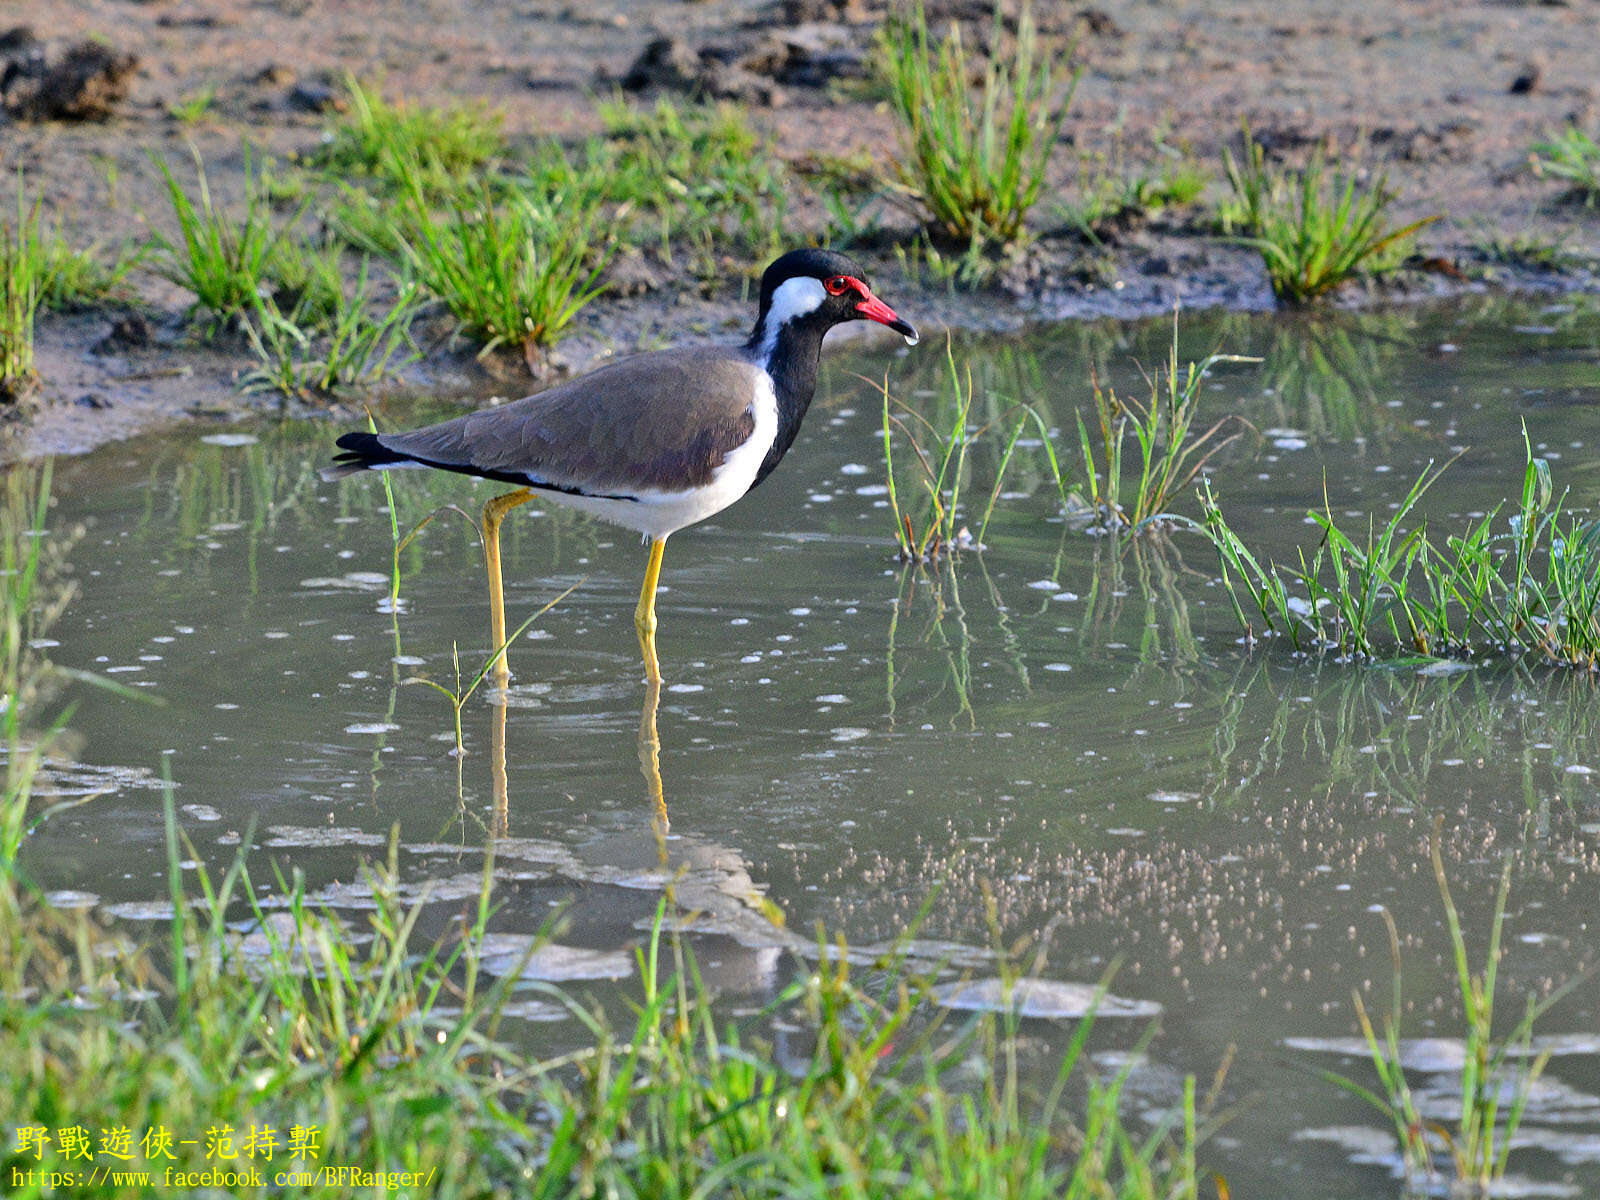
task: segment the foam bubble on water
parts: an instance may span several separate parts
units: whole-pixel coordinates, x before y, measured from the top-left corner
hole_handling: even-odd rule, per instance
[[[481,969],[491,975],[502,976],[515,972],[520,979],[553,982],[584,980],[625,979],[633,973],[633,958],[627,951],[590,949],[549,942],[537,945],[535,935],[502,933],[484,935],[479,947]]]
[[[386,834],[369,833],[363,830],[344,827],[306,827],[280,825],[267,827],[268,840],[263,844],[270,848],[308,848],[342,846],[377,846],[386,844],[388,839]]]
[[[100,911],[107,916],[128,920],[155,921],[170,921],[175,913],[169,901],[154,900],[123,902],[106,906]]]
[[[1082,1019],[1092,1013],[1096,1018],[1155,1018],[1163,1012],[1162,1005],[1153,1001],[1124,998],[1105,992],[1097,985],[1036,979],[1017,980],[1008,987],[1005,980],[991,978],[946,985],[935,990],[935,999],[945,1007],[966,1011],[1000,1012],[1013,1011],[1021,1016],[1045,1019]]]
[[[259,440],[255,435],[240,433],[219,433],[203,436],[199,439],[202,443],[224,447],[240,447],[256,444]]]
[[[400,728],[397,724],[390,722],[372,722],[368,723],[357,723],[349,725],[344,728],[344,733],[361,735],[370,734],[381,734],[395,731]]]

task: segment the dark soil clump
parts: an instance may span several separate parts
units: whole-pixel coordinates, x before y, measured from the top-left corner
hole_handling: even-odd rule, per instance
[[[18,119],[28,121],[103,121],[109,119],[128,93],[131,79],[139,64],[138,57],[90,40],[75,44],[53,60],[46,57],[28,27],[17,27],[0,40],[0,55],[9,52],[9,60],[0,76],[0,96],[8,113]]]

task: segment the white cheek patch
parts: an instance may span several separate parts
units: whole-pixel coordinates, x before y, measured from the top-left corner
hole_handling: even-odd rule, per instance
[[[779,325],[786,323],[790,320],[814,312],[827,299],[827,293],[821,281],[810,277],[796,277],[785,281],[774,292],[769,320]]]
[[[763,336],[758,352],[762,361],[767,360],[775,347],[779,331],[790,321],[807,315],[817,310],[829,296],[821,281],[811,277],[795,277],[785,281],[774,291],[771,306],[763,324]]]

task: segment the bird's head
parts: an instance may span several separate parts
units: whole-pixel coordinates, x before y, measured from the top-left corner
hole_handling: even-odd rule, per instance
[[[919,336],[913,326],[901,318],[870,290],[862,267],[844,254],[820,249],[800,249],[785,254],[772,263],[763,274],[755,342],[774,339],[784,326],[803,325],[822,332],[845,321],[863,319],[881,323],[901,334],[909,344],[916,345]]]

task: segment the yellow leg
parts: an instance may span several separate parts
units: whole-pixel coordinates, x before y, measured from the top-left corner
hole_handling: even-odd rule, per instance
[[[504,688],[509,680],[509,669],[505,653],[501,649],[506,641],[505,618],[499,536],[500,526],[506,514],[513,508],[532,499],[534,494],[531,489],[523,488],[516,491],[502,494],[487,501],[482,512],[482,529],[490,598],[491,638],[491,649],[499,651],[491,671],[494,686]]]
[[[655,646],[655,635],[657,624],[655,613],[655,596],[659,579],[665,544],[664,539],[652,539],[647,569],[635,615],[636,630],[645,667],[647,681],[654,685],[659,685],[662,678]]]

